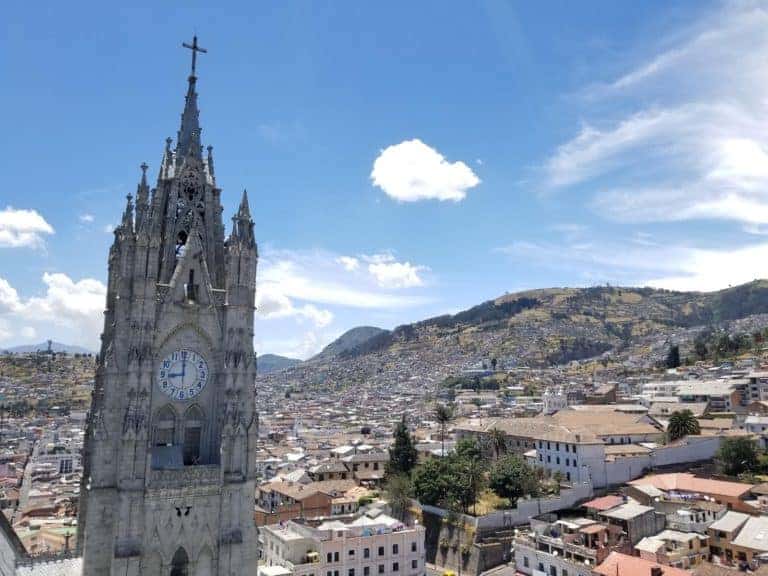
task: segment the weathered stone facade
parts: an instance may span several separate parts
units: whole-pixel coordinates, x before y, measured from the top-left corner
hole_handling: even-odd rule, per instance
[[[211,146],[204,157],[200,136],[194,67],[175,147],[168,138],[155,189],[149,190],[145,164],[135,200],[130,196],[109,254],[107,303],[92,406],[88,421],[80,515],[80,541],[85,576],[236,575],[256,574],[258,551],[254,515],[257,426],[254,385],[256,370],[253,330],[257,251],[247,197],[245,193],[226,241]]]

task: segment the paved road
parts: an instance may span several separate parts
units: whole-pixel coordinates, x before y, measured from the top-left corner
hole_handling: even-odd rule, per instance
[[[37,457],[39,450],[39,442],[35,440],[31,456],[28,458],[23,477],[20,492],[19,505],[14,514],[14,521],[26,508],[28,504],[29,493],[32,483],[32,479],[31,475],[32,469],[32,463]]]

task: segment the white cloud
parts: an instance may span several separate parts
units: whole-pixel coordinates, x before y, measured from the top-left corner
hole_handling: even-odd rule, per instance
[[[18,209],[9,206],[0,211],[0,247],[24,247],[39,248],[44,246],[44,237],[55,233],[52,227],[36,210]]]
[[[21,298],[16,290],[4,279],[0,277],[0,319],[3,323],[4,340],[15,338],[29,339],[35,334],[55,335],[64,341],[96,349],[99,335],[103,327],[103,311],[105,306],[106,286],[98,280],[86,278],[76,281],[62,273],[46,273],[41,277],[46,289],[43,295],[26,298]]]
[[[115,226],[112,224],[106,224],[102,229],[104,233],[108,234],[112,234],[115,230]]]
[[[86,224],[93,223],[95,219],[94,215],[93,215],[89,213],[83,213],[78,216],[79,221]]]
[[[768,218],[768,59],[768,4],[753,2],[729,2],[696,21],[653,56],[613,81],[591,89],[596,120],[585,123],[577,135],[557,148],[541,167],[544,190],[578,189],[594,194],[590,204],[603,216],[615,220],[637,222],[715,219],[758,225]]]
[[[370,177],[374,185],[380,188],[390,197],[401,202],[411,202],[432,199],[457,202],[464,199],[468,190],[478,185],[480,181],[471,168],[461,161],[449,162],[436,150],[425,144],[420,139],[412,139],[390,146],[383,150],[375,160]]]
[[[337,258],[337,262],[343,266],[347,271],[354,271],[358,269],[360,263],[358,259],[354,257],[346,256],[342,256]]]
[[[409,288],[423,286],[424,281],[420,274],[428,269],[424,266],[414,265],[409,262],[399,262],[391,255],[383,254],[369,257],[368,271],[376,280],[378,285],[383,288]]]

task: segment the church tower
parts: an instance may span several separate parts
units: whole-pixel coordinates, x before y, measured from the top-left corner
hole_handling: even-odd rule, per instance
[[[222,220],[221,192],[216,183],[211,145],[203,153],[196,87],[196,55],[204,50],[192,42],[192,68],[176,143],[168,137],[155,188],[150,189],[144,164],[135,197],[129,196],[109,254],[105,321],[85,445],[79,524],[84,576],[138,576],[255,575],[258,555],[254,514],[257,426],[254,383],[256,372],[253,335],[257,251],[247,195],[243,196],[227,238]]]

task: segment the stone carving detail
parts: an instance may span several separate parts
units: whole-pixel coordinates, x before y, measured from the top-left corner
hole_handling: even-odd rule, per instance
[[[146,405],[148,396],[148,392],[143,389],[137,393],[135,389],[130,389],[127,394],[128,398],[128,404],[126,407],[123,420],[123,434],[133,433],[137,434],[146,428]]]

